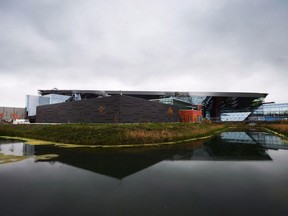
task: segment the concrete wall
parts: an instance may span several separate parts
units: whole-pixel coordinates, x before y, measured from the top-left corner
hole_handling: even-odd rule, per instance
[[[179,110],[177,107],[163,104],[133,97],[119,95],[115,96],[107,97],[78,101],[68,102],[57,104],[38,106],[36,120],[37,123],[126,123],[149,122],[178,122],[179,118]]]
[[[6,107],[0,107],[0,121],[3,120],[20,119],[18,118],[23,119],[26,117],[26,113],[25,108]]]

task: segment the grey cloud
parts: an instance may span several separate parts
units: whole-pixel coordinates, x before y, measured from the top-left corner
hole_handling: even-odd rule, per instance
[[[288,2],[279,0],[272,1],[266,0],[204,0],[182,1],[171,0],[153,1],[110,0],[106,1],[87,0],[83,1],[53,0],[46,1],[28,0],[18,1],[14,0],[6,1],[0,0],[0,74],[13,77],[24,73],[28,80],[33,80],[29,88],[52,88],[56,86],[60,88],[98,88],[113,87],[117,89],[159,89],[172,90],[182,89],[194,91],[244,91],[277,92],[271,83],[267,88],[267,84],[273,75],[279,80],[278,85],[283,85],[283,91],[288,90],[284,84],[288,81],[287,65],[288,51],[286,41],[288,37],[287,19],[288,13]],[[261,80],[255,78],[261,74]]]
[[[288,46],[285,39],[288,35],[288,24],[283,20],[288,20],[288,1],[275,1],[263,0],[259,1],[255,0],[256,1],[230,1],[216,14],[212,16],[210,26],[212,30],[213,39],[218,38],[225,49],[228,45],[229,46],[238,51],[241,58],[244,59],[246,63],[252,64],[259,61],[263,61],[268,62],[276,67],[283,68],[283,67],[287,68]]]

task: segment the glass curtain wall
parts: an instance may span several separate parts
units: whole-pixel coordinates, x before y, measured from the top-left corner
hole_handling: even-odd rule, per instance
[[[288,103],[282,103],[280,104],[265,104],[261,105],[258,109],[253,112],[253,113],[249,118],[249,120],[268,121],[269,121],[288,120]]]

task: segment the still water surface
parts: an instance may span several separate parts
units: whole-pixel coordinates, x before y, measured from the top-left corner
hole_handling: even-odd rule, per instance
[[[73,148],[60,148],[53,146],[31,146],[20,142],[0,140],[0,215],[136,215],[225,215],[288,215],[288,146],[280,138],[270,134],[255,132],[225,132],[210,140],[185,144],[155,148],[126,149],[118,150],[113,149]],[[38,155],[50,155],[54,156],[44,160]]]

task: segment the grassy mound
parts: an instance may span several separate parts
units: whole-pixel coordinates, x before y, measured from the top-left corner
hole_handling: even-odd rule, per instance
[[[22,137],[25,138],[36,139],[54,142],[88,145],[112,145],[135,144],[142,144],[166,142],[177,141],[195,138],[198,138],[214,134],[216,132],[222,130],[228,126],[224,124],[201,124],[173,123],[144,123],[142,124],[70,124],[48,125],[40,125],[36,124],[26,125],[0,125],[0,136]]]

